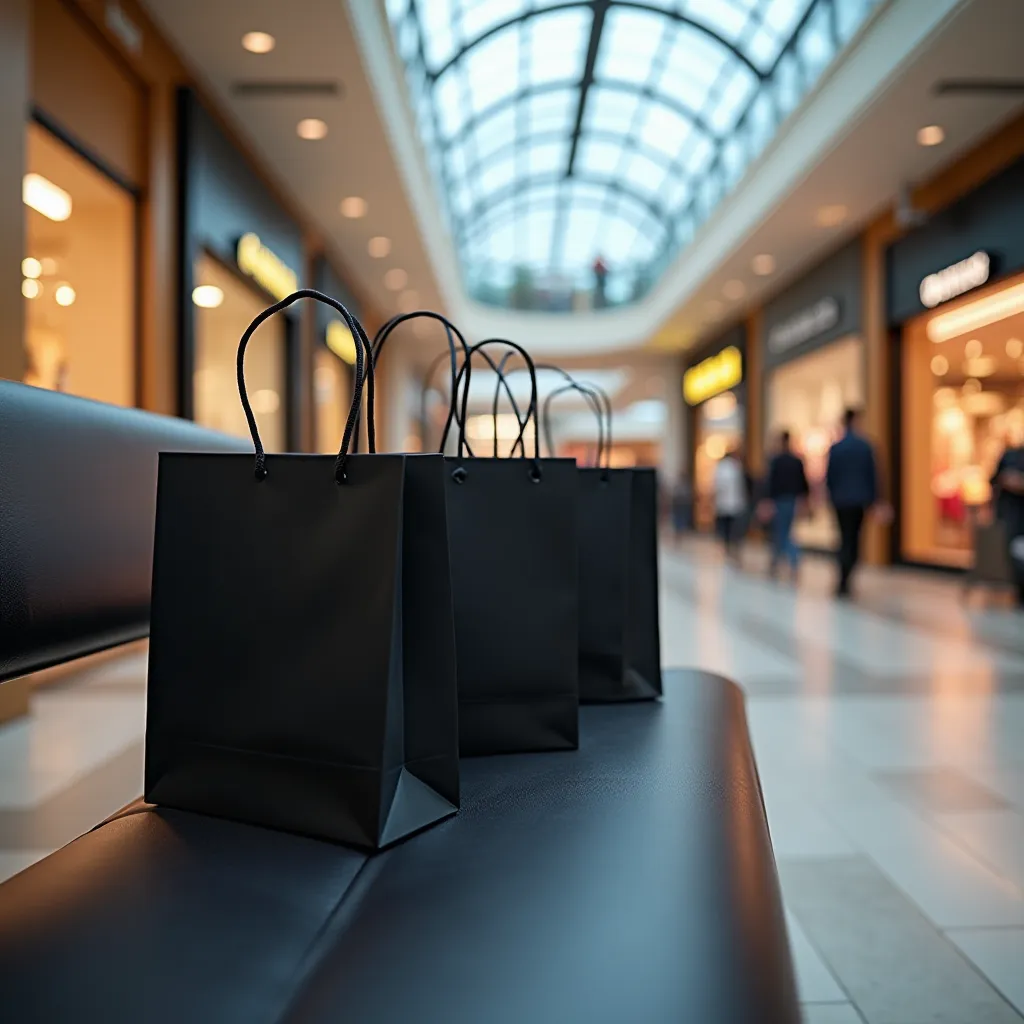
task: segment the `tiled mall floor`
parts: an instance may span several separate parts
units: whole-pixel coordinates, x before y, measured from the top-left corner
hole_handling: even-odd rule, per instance
[[[942,578],[893,572],[864,573],[856,603],[837,605],[829,595],[829,568],[808,562],[798,588],[764,580],[757,552],[750,552],[747,571],[724,567],[713,547],[696,543],[665,553],[662,566],[662,645],[666,666],[696,665],[734,677],[744,687],[783,891],[805,1016],[809,1024],[993,1024],[1024,1019],[1024,618],[1012,611],[965,606],[955,585]],[[140,793],[146,652],[137,650],[91,664],[36,691],[32,718],[0,728],[0,880],[70,840]]]

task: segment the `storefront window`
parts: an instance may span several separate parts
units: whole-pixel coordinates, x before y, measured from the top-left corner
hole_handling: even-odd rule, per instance
[[[239,399],[236,376],[236,358],[239,339],[254,318],[269,304],[269,300],[209,255],[203,253],[195,263],[193,301],[195,309],[194,400],[194,418],[199,424],[247,439],[250,435],[246,419]],[[287,445],[287,323],[282,313],[260,324],[246,348],[245,375],[248,393],[264,447],[268,452],[283,451]]]
[[[971,562],[973,526],[988,518],[992,475],[1005,446],[1024,442],[1024,274],[914,319],[905,324],[903,339],[903,444],[902,519],[903,555],[910,560],[964,567]]]
[[[27,171],[23,183],[27,249],[22,264],[22,292],[26,301],[26,383],[124,406],[135,405],[135,209],[133,196],[37,124],[30,124],[27,133]]]
[[[770,374],[767,392],[768,446],[771,454],[782,430],[790,431],[794,450],[803,458],[811,492],[810,515],[796,524],[794,532],[798,541],[805,546],[828,550],[837,547],[838,536],[825,487],[825,475],[830,447],[841,434],[844,409],[849,407],[860,408],[863,403],[864,393],[863,346],[860,339],[851,337],[839,340],[781,366]]]
[[[695,522],[698,529],[709,529],[713,526],[715,517],[714,496],[714,476],[716,464],[728,451],[742,447],[744,435],[745,412],[736,392],[728,390],[705,401],[696,409],[696,425],[694,477],[696,499]]]
[[[352,397],[348,370],[339,358],[327,349],[317,346],[314,357],[314,386],[316,445],[318,451],[325,454],[338,452],[349,413]]]

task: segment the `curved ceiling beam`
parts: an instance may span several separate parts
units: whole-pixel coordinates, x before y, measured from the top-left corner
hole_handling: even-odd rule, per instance
[[[475,176],[485,172],[489,166],[510,153],[515,153],[521,144],[528,148],[545,143],[567,141],[566,132],[558,130],[549,130],[526,136],[524,143],[514,141],[503,145],[498,149],[479,160],[466,172]],[[668,176],[674,176],[691,184],[693,179],[684,175],[677,161],[664,152],[643,144],[635,140],[630,147],[629,152],[644,156],[661,166]],[[596,129],[589,129],[584,132],[584,137],[613,144],[623,144],[628,137],[615,132]]]
[[[560,11],[576,8],[587,8],[594,12],[596,6],[628,8],[657,15],[690,27],[730,52],[736,60],[745,65],[759,80],[765,76],[737,46],[726,39],[708,25],[679,12],[668,11],[653,4],[634,0],[568,0],[546,7],[524,12],[493,26],[463,46],[437,70],[426,69],[428,76],[435,79],[440,77],[481,43],[507,29],[524,22]]]
[[[466,216],[470,222],[487,222],[484,215],[502,204],[539,185],[556,184],[566,180],[562,172],[558,171],[516,179],[508,185],[490,194],[483,200],[479,201],[471,207]],[[648,196],[644,196],[614,179],[587,174],[573,176],[573,181],[582,184],[591,184],[631,200],[641,207],[659,222],[663,222],[668,226],[671,222],[658,202]]]
[[[666,93],[656,92],[644,86],[618,79],[595,79],[595,87],[632,95],[666,107],[683,119],[694,125],[705,137],[716,143],[723,140],[724,136],[713,129],[701,113]],[[520,89],[473,116],[448,140],[441,139],[439,145],[444,150],[462,143],[492,117],[509,108],[514,108],[519,101],[552,92],[564,91],[574,94],[580,83],[571,80]],[[568,138],[572,129],[562,133]]]

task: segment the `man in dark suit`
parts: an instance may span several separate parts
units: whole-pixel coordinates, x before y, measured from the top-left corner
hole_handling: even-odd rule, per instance
[[[874,450],[870,442],[859,433],[859,412],[855,409],[847,409],[844,415],[845,435],[830,448],[826,477],[826,487],[836,515],[840,536],[838,556],[839,574],[836,596],[845,597],[849,595],[851,577],[860,557],[860,536],[866,513],[879,502],[879,490],[877,466]]]

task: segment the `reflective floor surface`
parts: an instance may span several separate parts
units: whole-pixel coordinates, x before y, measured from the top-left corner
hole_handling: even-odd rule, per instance
[[[734,677],[747,691],[749,721],[762,779],[806,1020],[811,1024],[999,1024],[1024,1018],[1024,617],[1012,610],[964,602],[958,586],[945,577],[891,570],[864,571],[855,602],[838,605],[831,597],[831,566],[807,560],[797,586],[765,580],[761,553],[749,551],[744,570],[724,566],[714,546],[696,541],[664,552],[662,564],[662,649],[666,666],[698,666]],[[54,675],[35,691],[32,717],[0,727],[0,879],[9,876],[86,830],[141,791],[146,651],[140,647]]]

